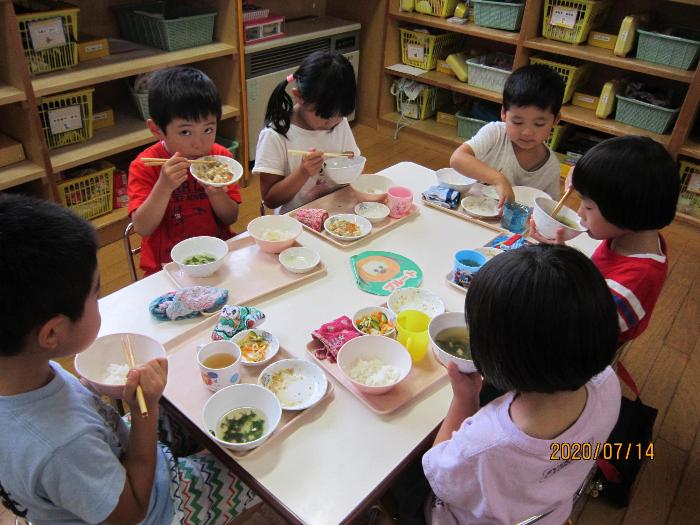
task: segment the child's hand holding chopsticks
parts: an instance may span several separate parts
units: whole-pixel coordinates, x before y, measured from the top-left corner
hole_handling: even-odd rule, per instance
[[[140,386],[143,393],[143,397],[148,410],[154,412],[157,410],[158,402],[162,394],[167,383],[168,363],[166,358],[159,357],[137,366],[133,368],[129,371],[124,389],[124,399],[132,409],[132,413],[137,413],[136,409],[139,405],[137,398],[137,386]]]

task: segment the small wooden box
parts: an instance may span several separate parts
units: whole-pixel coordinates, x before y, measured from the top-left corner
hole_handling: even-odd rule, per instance
[[[92,118],[93,124],[93,130],[101,129],[115,125],[114,114],[112,108],[105,106],[93,108],[93,114]]]
[[[607,49],[613,50],[617,41],[618,35],[614,34],[597,31],[590,31],[587,43],[592,46]]]
[[[107,56],[110,54],[109,43],[106,38],[97,37],[85,34],[79,34],[78,55],[79,62],[93,60]]]
[[[0,133],[0,167],[2,167],[19,162],[25,159],[25,156],[22,144],[4,134]]]
[[[446,112],[438,111],[436,117],[436,121],[439,123],[449,125],[455,127],[457,126],[457,118],[455,114],[448,113]]]
[[[590,95],[580,92],[575,92],[572,101],[572,105],[581,107],[595,111],[597,108],[600,98],[596,96]]]

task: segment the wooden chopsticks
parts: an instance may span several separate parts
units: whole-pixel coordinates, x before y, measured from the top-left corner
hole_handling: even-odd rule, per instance
[[[573,191],[573,186],[570,186],[569,188],[564,194],[553,210],[550,216],[556,220],[556,218],[559,212],[563,206],[565,201]]]
[[[121,338],[122,347],[129,367],[131,369],[136,367],[130,336],[127,334],[126,336]],[[137,385],[136,394],[140,412],[142,417],[148,417],[148,411],[143,392],[139,384]]]
[[[308,154],[312,152],[301,150],[295,150],[291,149],[286,151],[291,155],[296,156],[303,156]],[[324,153],[323,156],[326,157],[350,157],[354,154],[348,153]]]
[[[154,158],[145,158],[143,157],[139,160],[146,166],[157,166],[162,165],[170,159]],[[201,165],[205,165],[215,163],[219,161],[214,160],[186,160],[190,164]]]

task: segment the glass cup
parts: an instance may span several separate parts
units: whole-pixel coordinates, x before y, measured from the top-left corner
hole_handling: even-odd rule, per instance
[[[482,253],[472,250],[461,250],[455,254],[454,258],[453,275],[454,282],[460,286],[467,288],[475,273],[488,261]]]
[[[397,339],[408,351],[413,362],[417,362],[425,358],[427,353],[429,340],[428,329],[430,322],[430,317],[423,312],[415,310],[403,310],[397,317],[397,328],[398,332]]]
[[[236,344],[227,340],[221,340],[208,343],[200,347],[197,354],[197,359],[202,379],[209,390],[216,391],[228,386],[233,385],[238,383],[240,379],[241,355],[240,347]]]
[[[387,194],[387,205],[389,208],[389,216],[393,218],[399,218],[407,215],[410,213],[413,203],[413,193],[409,188],[398,186],[393,186],[388,189]]]
[[[506,202],[503,207],[501,222],[501,226],[502,226],[511,232],[519,234],[524,232],[527,228],[528,224],[528,220],[531,212],[531,208],[523,204],[516,202]]]

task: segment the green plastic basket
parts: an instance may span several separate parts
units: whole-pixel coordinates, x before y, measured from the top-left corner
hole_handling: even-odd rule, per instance
[[[678,204],[677,208],[679,212],[698,218],[700,218],[700,194],[696,185],[691,183],[695,178],[700,177],[700,164],[682,160],[680,164],[681,190],[679,196]]]
[[[139,114],[141,118],[145,121],[149,119],[150,117],[148,98],[148,92],[136,92],[131,85],[130,87],[130,91],[134,102],[137,108]]]
[[[217,13],[184,5],[177,5],[168,14],[177,18],[164,18],[164,2],[154,2],[152,3],[136,4],[113,7],[117,20],[121,36],[128,40],[169,51],[173,51],[207,44],[213,42],[214,23]]]
[[[474,22],[479,26],[499,29],[513,31],[519,30],[521,23],[524,10],[524,3],[517,3],[501,2],[486,0],[473,0],[474,8]]]
[[[556,151],[559,147],[563,140],[569,129],[569,124],[558,124],[553,127],[548,138],[545,143],[551,150]]]
[[[467,112],[464,110],[460,110],[455,114],[458,120],[457,127],[457,136],[467,139],[470,139],[488,122],[473,118],[467,116]]]
[[[589,63],[582,63],[575,59],[560,57],[556,60],[551,60],[543,56],[534,56],[530,58],[530,64],[541,64],[549,66],[560,74],[564,83],[565,87],[562,103],[565,104],[570,101],[577,89],[588,81],[592,72],[593,65]]]
[[[615,120],[619,122],[644,129],[661,134],[667,133],[671,128],[680,108],[674,109],[665,108],[625,97],[620,95],[616,95],[617,101],[617,106],[615,116]]]
[[[226,148],[232,154],[234,158],[236,158],[236,154],[239,147],[239,143],[238,141],[221,136],[217,135],[216,138],[216,143]]]
[[[468,85],[487,90],[502,93],[507,79],[511,72],[509,71],[490,66],[487,66],[479,63],[479,57],[467,60],[468,70]],[[498,55],[503,53],[494,53]]]
[[[589,32],[602,24],[611,6],[610,0],[545,0],[542,33],[545,38],[576,44],[584,43],[587,39]]]
[[[458,48],[461,39],[460,35],[453,33],[430,34],[410,29],[400,28],[402,59],[402,63],[426,70],[431,70],[436,68],[438,59],[444,59]]]
[[[688,70],[697,58],[700,53],[700,41],[657,33],[638,29],[638,38],[637,59],[667,65],[686,70]]]

